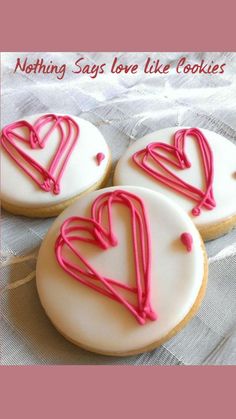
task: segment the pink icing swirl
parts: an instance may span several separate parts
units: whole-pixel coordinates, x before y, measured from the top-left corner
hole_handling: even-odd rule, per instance
[[[148,144],[146,148],[138,151],[133,154],[132,158],[135,164],[159,182],[198,203],[192,210],[192,214],[196,216],[200,215],[202,206],[203,207],[208,210],[212,210],[216,205],[213,193],[213,186],[214,170],[213,153],[207,140],[203,133],[198,128],[191,128],[187,129],[182,129],[177,131],[174,136],[174,144],[170,145],[166,143],[156,142]],[[190,168],[191,164],[186,155],[185,150],[186,136],[192,135],[196,140],[200,151],[206,187],[205,191],[202,190],[186,182],[181,179],[171,171],[170,166],[183,170]],[[167,167],[165,163],[166,162],[170,165]]]
[[[13,123],[3,128],[0,140],[2,146],[8,154],[19,167],[43,190],[47,192],[51,191],[55,194],[60,194],[60,182],[71,154],[79,137],[79,126],[70,116],[59,116],[52,114],[47,114],[38,118],[33,125],[24,120]],[[49,168],[45,168],[19,147],[18,143],[24,143],[31,149],[43,149],[51,137],[51,135],[56,129],[59,134],[59,143],[55,153],[50,163]],[[40,135],[40,130],[44,130],[47,126],[46,134]],[[24,135],[17,132],[18,129],[24,130]]]
[[[64,270],[76,280],[84,285],[121,304],[128,309],[140,324],[145,324],[147,319],[154,321],[158,318],[151,306],[150,300],[151,288],[151,251],[150,234],[146,210],[143,202],[138,196],[123,190],[114,190],[116,191],[104,193],[98,196],[93,203],[91,209],[91,217],[78,217],[74,216],[69,218],[64,221],[60,229],[60,233],[56,241],[55,246],[56,257],[59,264]],[[124,205],[129,210],[132,230],[132,244],[134,259],[136,287],[132,287],[110,278],[105,277],[96,270],[81,253],[78,247],[79,242],[89,243],[99,247],[102,252],[112,246],[118,246],[118,242],[114,232],[114,226],[112,214],[112,208],[114,204]],[[124,294],[130,293],[136,294],[137,300],[136,304],[128,301]],[[78,258],[78,264],[68,258],[68,250],[72,257]]]

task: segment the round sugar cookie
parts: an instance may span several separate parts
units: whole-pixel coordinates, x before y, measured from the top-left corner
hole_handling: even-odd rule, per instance
[[[198,231],[186,213],[178,206],[163,195],[144,188],[129,186],[125,187],[112,187],[90,193],[79,199],[62,213],[55,221],[44,239],[39,252],[36,271],[37,290],[44,310],[58,331],[71,342],[85,349],[98,353],[117,356],[126,356],[152,350],[177,333],[190,319],[196,312],[204,295],[207,279],[207,260],[204,245]]]
[[[8,125],[2,129],[0,141],[1,145],[1,198],[3,208],[13,213],[33,217],[48,217],[57,215],[77,198],[88,191],[97,189],[105,185],[110,171],[111,157],[109,148],[100,131],[91,123],[76,116],[52,114],[30,116]]]
[[[183,208],[192,219],[202,236],[203,240],[209,240],[217,237],[227,232],[236,225],[236,146],[219,134],[205,129],[172,127],[151,133],[133,143],[119,161],[116,167],[114,177],[114,185],[127,185],[142,186],[161,193],[168,197]]]

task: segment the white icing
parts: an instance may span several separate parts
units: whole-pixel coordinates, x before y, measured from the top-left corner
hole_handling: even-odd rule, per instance
[[[45,207],[58,204],[64,201],[82,193],[92,186],[102,178],[106,172],[110,154],[108,146],[99,130],[91,123],[83,119],[74,116],[70,116],[78,123],[80,130],[80,135],[73,151],[68,161],[60,183],[61,194],[56,195],[51,192],[46,192],[42,190],[35,183],[11,158],[3,149],[1,155],[1,198],[5,201],[11,204],[23,207]],[[56,129],[48,140],[44,149],[40,150],[36,149],[32,151],[29,147],[19,144],[30,156],[46,167],[48,166],[48,162],[55,152],[58,146],[58,132]],[[23,119],[33,124],[41,114],[31,116]],[[100,152],[106,156],[99,166],[97,163],[96,155]]]
[[[109,352],[125,352],[141,349],[165,336],[182,320],[192,307],[200,290],[204,274],[204,257],[199,234],[194,225],[184,211],[162,195],[147,189],[134,187],[119,187],[137,195],[144,200],[148,214],[151,234],[152,252],[152,263],[151,302],[159,317],[158,321],[148,321],[144,326],[140,326],[130,312],[120,304],[104,296],[77,282],[61,268],[56,259],[54,249],[55,241],[62,223],[65,219],[73,215],[82,216],[89,216],[91,204],[98,195],[117,188],[108,188],[90,193],[78,200],[61,214],[55,221],[44,240],[39,252],[36,275],[37,287],[42,304],[48,315],[61,332],[74,341],[98,351]],[[92,265],[101,273],[129,284],[132,284],[133,271],[132,254],[130,238],[130,220],[128,214],[128,210],[120,205],[114,205],[113,210],[114,230],[118,238],[118,246],[102,251],[93,246],[84,243],[80,243],[80,249]],[[191,234],[193,238],[193,248],[191,252],[187,252],[180,240],[180,236],[184,231]]]
[[[195,206],[195,202],[189,199],[154,179],[135,164],[132,160],[132,155],[137,151],[146,147],[148,143],[160,141],[172,144],[172,139],[175,132],[184,127],[172,127],[149,134],[139,140],[135,141],[128,149],[118,163],[115,171],[114,180],[114,185],[133,185],[145,187],[162,193],[178,204],[187,212],[198,227],[203,227],[212,223],[216,223],[236,214],[236,146],[222,136],[211,131],[200,128],[208,140],[214,156],[214,175],[213,190],[216,203],[216,207],[212,210],[207,210],[203,208],[200,215],[196,217],[192,216],[191,210]],[[201,189],[204,189],[204,180],[199,150],[193,137],[189,136],[187,139],[185,149],[192,166],[185,170],[180,170],[176,169],[171,166],[171,171],[185,181]]]

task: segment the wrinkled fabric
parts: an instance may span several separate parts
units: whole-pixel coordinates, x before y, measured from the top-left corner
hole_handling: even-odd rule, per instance
[[[232,53],[134,53],[30,53],[26,54],[6,53],[2,55],[2,125],[31,114],[55,112],[67,113],[87,119],[100,129],[111,149],[113,158],[113,167],[126,148],[137,139],[150,132],[170,126],[196,126],[212,130],[226,137],[229,141],[236,142],[236,54]],[[236,229],[224,236],[206,244],[209,261],[209,279],[206,295],[198,313],[179,334],[154,351],[136,356],[124,358],[107,357],[89,353],[66,341],[54,328],[46,316],[40,304],[35,285],[35,268],[38,250],[44,236],[54,219],[29,219],[25,217],[15,216],[3,211],[2,230],[1,306],[2,316],[2,365],[66,364],[161,365],[223,365],[236,364]],[[82,56],[86,58],[86,62],[91,65],[105,62],[110,63],[115,55],[125,64],[135,62],[141,65],[149,57],[173,64],[183,55],[187,56],[190,63],[198,62],[202,60],[226,63],[225,73],[220,75],[178,74],[174,71],[167,75],[146,75],[141,72],[136,74],[116,75],[107,73],[99,75],[94,79],[88,76],[67,72],[62,80],[58,80],[53,74],[49,75],[12,73],[17,57],[26,57],[32,62],[38,58],[59,63],[73,63]]]

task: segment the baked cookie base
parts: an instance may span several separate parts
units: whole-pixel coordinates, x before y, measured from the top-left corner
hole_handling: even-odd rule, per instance
[[[78,195],[77,195],[58,204],[46,207],[38,208],[31,208],[23,207],[11,204],[1,199],[1,207],[7,211],[15,215],[21,215],[26,216],[30,218],[45,218],[54,217],[58,215],[76,200],[89,192],[105,187],[108,181],[110,174],[112,164],[111,155],[110,155],[104,175],[101,179],[86,190]]]
[[[201,287],[198,294],[196,299],[191,309],[182,320],[169,333],[157,341],[154,342],[147,346],[130,351],[124,352],[117,352],[101,351],[86,345],[80,343],[80,342],[72,340],[53,323],[49,316],[48,316],[50,320],[56,329],[65,339],[79,347],[88,351],[91,352],[102,355],[111,356],[124,357],[136,355],[154,350],[170,339],[186,326],[189,321],[194,317],[198,310],[200,306],[206,291],[208,275],[208,261],[206,251],[202,241],[202,250],[204,254],[204,273]]]
[[[211,225],[207,225],[203,227],[197,227],[204,241],[207,241],[215,239],[227,233],[236,227],[236,215],[229,217],[222,221]]]

